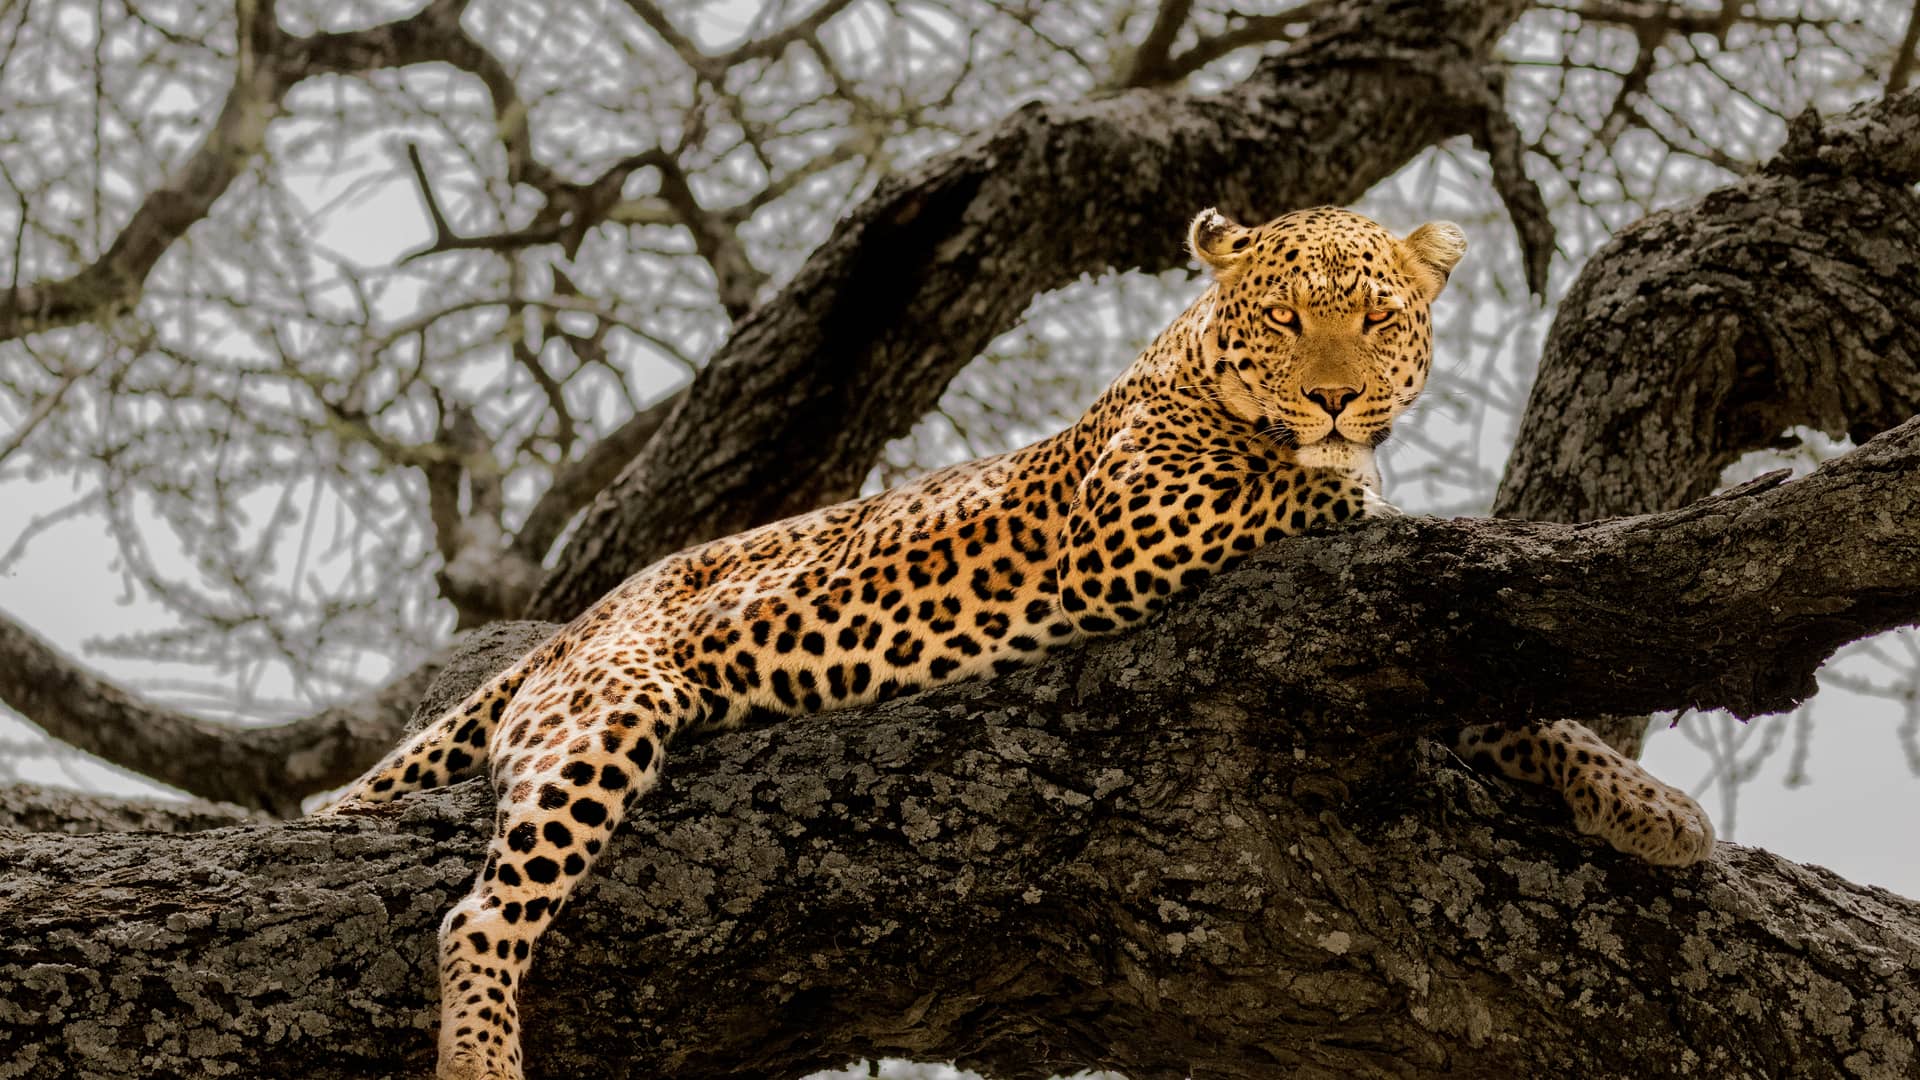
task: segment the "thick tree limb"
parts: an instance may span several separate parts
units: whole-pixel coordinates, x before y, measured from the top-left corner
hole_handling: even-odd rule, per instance
[[[1569,522],[1673,508],[1712,491],[1724,467],[1748,452],[1776,445],[1787,430],[1802,425],[1861,441],[1920,412],[1920,199],[1910,187],[1920,176],[1920,88],[1825,119],[1809,114],[1795,122],[1786,147],[1762,172],[1679,210],[1655,214],[1625,229],[1592,258],[1558,309],[1519,434],[1493,508],[1497,515]]]
[[[171,802],[149,799],[116,798],[27,784],[0,785],[0,830],[76,834],[102,832],[190,832],[226,826],[267,822],[269,816],[226,804],[197,800]]]
[[[1254,221],[1303,205],[1350,201],[1427,146],[1453,134],[1482,130],[1492,46],[1527,4],[1431,0],[1415,4],[1378,0],[1326,13],[1304,39],[1223,96],[1144,88],[1070,105],[1027,105],[981,137],[889,181],[840,225],[784,291],[743,320],[647,449],[596,501],[529,608],[537,618],[570,618],[640,566],[688,545],[852,495],[887,441],[903,433],[933,406],[950,378],[1014,321],[1034,295],[1111,266],[1159,270],[1182,262],[1181,235],[1168,216],[1214,204]]]
[[[1824,119],[1810,112],[1795,121],[1787,145],[1761,173],[1679,209],[1651,216],[1623,231],[1589,261],[1558,310],[1493,510],[1496,515],[1566,522],[1671,509],[1711,492],[1725,467],[1748,452],[1779,445],[1791,428],[1804,425],[1862,440],[1920,412],[1920,200],[1909,185],[1920,172],[1920,90]],[[1638,754],[1648,724],[1644,715],[1595,718],[1594,730],[1623,752]]]
[[[1670,1075],[1908,1076],[1920,1061],[1911,1019],[1920,1009],[1920,904],[1730,845],[1697,870],[1662,873],[1578,840],[1557,810],[1472,777],[1420,736],[1479,719],[1690,705],[1769,711],[1799,701],[1821,659],[1850,638],[1920,618],[1920,419],[1795,483],[1766,482],[1671,513],[1585,526],[1411,519],[1273,545],[1143,630],[1012,677],[727,736],[689,748],[546,939],[529,988],[528,1033],[537,1076],[790,1076],[867,1053],[956,1058],[1010,1079],[1095,1063],[1135,1077]],[[0,838],[0,1076],[393,1075],[426,1067],[434,925],[470,877],[492,812],[479,784],[405,800],[384,815],[166,837]],[[471,672],[432,695],[449,703],[479,676]]]

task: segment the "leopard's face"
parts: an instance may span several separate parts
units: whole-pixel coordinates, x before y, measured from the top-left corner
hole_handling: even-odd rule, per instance
[[[1336,207],[1298,211],[1256,228],[1241,227],[1211,209],[1196,217],[1189,239],[1195,254],[1213,270],[1218,290],[1201,346],[1211,399],[1282,445],[1293,447],[1302,464],[1337,465],[1366,453],[1388,437],[1393,422],[1423,390],[1431,363],[1431,305],[1467,246],[1460,228],[1444,221],[1421,226],[1403,240],[1369,219]]]

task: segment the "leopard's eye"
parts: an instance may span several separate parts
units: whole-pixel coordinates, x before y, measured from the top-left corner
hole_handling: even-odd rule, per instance
[[[1365,322],[1370,325],[1379,325],[1389,320],[1395,313],[1390,309],[1367,311],[1364,317]]]
[[[1265,315],[1268,321],[1276,327],[1289,330],[1299,330],[1299,317],[1293,309],[1282,307],[1271,307],[1266,309]]]

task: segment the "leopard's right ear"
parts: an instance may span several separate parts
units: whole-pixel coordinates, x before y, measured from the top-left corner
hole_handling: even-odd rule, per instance
[[[1236,223],[1210,206],[1198,214],[1191,224],[1188,241],[1191,252],[1212,271],[1214,277],[1223,283],[1231,280],[1239,272],[1252,239],[1252,231]]]
[[[1465,254],[1468,244],[1463,230],[1452,222],[1438,221],[1421,225],[1400,242],[1405,252],[1403,264],[1416,281],[1425,300],[1432,301],[1446,285],[1451,272]]]

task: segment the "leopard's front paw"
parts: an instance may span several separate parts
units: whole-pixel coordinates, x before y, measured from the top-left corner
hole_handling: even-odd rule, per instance
[[[1686,866],[1703,861],[1711,854],[1716,839],[1711,820],[1702,807],[1684,792],[1662,782],[1635,766],[1632,771],[1609,772],[1574,779],[1564,791],[1580,832],[1601,838],[1616,849],[1659,866]]]

